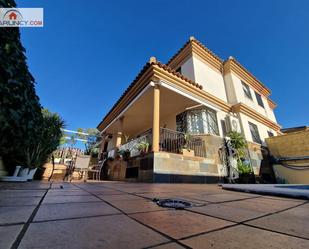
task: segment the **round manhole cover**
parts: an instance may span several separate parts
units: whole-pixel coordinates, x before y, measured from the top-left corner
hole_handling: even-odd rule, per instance
[[[180,209],[189,208],[193,206],[193,204],[189,202],[183,200],[173,199],[154,199],[154,202],[158,203],[156,204],[162,207],[171,208]]]

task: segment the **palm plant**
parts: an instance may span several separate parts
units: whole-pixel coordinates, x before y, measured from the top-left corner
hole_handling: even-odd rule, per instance
[[[228,135],[230,137],[230,141],[231,145],[234,149],[236,153],[237,167],[238,173],[239,171],[240,176],[250,175],[252,173],[252,169],[250,165],[251,164],[246,163],[245,157],[246,155],[245,150],[247,146],[246,140],[245,139],[242,134],[239,133],[235,131],[231,131]]]
[[[244,157],[245,155],[245,151],[247,144],[245,139],[242,134],[235,131],[231,131],[228,135],[229,138],[230,136],[230,141],[232,146],[235,150],[237,155],[237,158],[238,160]]]
[[[51,113],[46,109],[42,109],[42,115],[43,117],[42,122],[38,131],[28,144],[24,148],[25,159],[25,163],[27,167],[32,168],[41,167],[46,162],[48,158],[52,153],[52,152],[56,150],[60,143],[61,139],[63,135],[61,129],[64,128],[64,121],[55,113]]]

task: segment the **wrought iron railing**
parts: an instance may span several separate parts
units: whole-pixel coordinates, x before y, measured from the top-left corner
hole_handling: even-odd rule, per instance
[[[204,157],[206,157],[206,149],[205,142],[200,138],[195,137],[191,135],[165,128],[161,128],[160,131],[160,150],[163,151],[175,153],[182,153],[182,150],[185,148],[189,150],[193,150],[195,156]]]
[[[124,144],[119,147],[119,150],[128,151],[130,151],[130,156],[132,157],[140,155],[141,151],[138,148],[141,143],[147,143],[150,145],[151,145],[152,137],[152,131],[150,130],[147,131],[141,134],[136,138],[135,138],[128,142]]]

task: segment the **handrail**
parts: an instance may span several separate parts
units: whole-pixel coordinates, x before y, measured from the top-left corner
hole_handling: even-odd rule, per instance
[[[192,138],[188,140],[185,133],[173,130],[166,128],[160,128],[160,150],[175,153],[182,153],[182,150],[186,148],[186,149],[194,151],[194,155],[196,156],[203,157],[207,157],[206,151],[206,147],[204,142],[201,138],[195,137]]]
[[[130,152],[130,156],[132,157],[137,156],[141,153],[138,148],[138,145],[142,142],[149,143],[150,145],[151,141],[151,134],[152,134],[151,130],[147,130],[140,136],[124,144],[122,144],[119,148],[119,150],[129,150]]]

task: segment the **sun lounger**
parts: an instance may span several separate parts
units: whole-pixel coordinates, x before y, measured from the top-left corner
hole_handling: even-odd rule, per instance
[[[19,166],[16,166],[13,176],[4,176],[0,177],[0,181],[15,182],[24,182],[33,180],[34,175],[37,169],[38,168],[31,169],[27,168],[21,169],[23,167]]]

